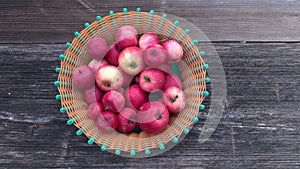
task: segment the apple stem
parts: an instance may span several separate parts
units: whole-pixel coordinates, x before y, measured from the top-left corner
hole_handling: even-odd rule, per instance
[[[108,83],[103,84],[107,87],[111,87],[111,84],[107,82]]]
[[[132,62],[131,64],[130,62],[130,67],[132,68],[136,68],[138,65],[136,63]]]
[[[145,76],[144,75],[144,79],[146,82],[150,82],[151,81],[149,77]]]
[[[158,53],[154,50],[152,50],[152,55],[154,58],[157,54]]]
[[[161,120],[162,118],[162,113],[160,111],[157,115],[157,120]]]
[[[131,119],[129,120],[129,124],[133,124],[135,121]]]
[[[177,94],[175,97],[176,98],[171,98],[168,100],[172,103],[173,103],[177,100],[178,96]]]
[[[107,103],[104,108],[105,111],[112,107],[111,105]]]

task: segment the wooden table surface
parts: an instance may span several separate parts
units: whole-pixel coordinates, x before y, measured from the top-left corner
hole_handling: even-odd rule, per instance
[[[295,0],[188,0],[156,1],[76,0],[0,0],[0,7],[0,149],[0,168],[156,168],[289,168],[293,169],[300,168],[300,2]],[[60,63],[58,55],[65,50],[65,42],[72,40],[74,31],[82,31],[84,22],[93,22],[96,15],[106,16],[109,10],[121,11],[124,6],[133,11],[137,7],[141,7],[144,12],[153,9],[158,12],[163,12],[181,17],[191,22],[201,29],[213,43],[222,61],[226,75],[227,87],[227,94],[224,111],[220,123],[211,137],[204,143],[198,143],[197,139],[200,133],[202,122],[208,114],[204,112],[201,122],[195,125],[186,138],[172,149],[158,156],[142,159],[133,159],[116,156],[108,152],[101,152],[98,145],[87,145],[87,137],[75,135],[76,127],[66,125],[67,116],[59,113],[60,103],[53,98],[57,93],[57,89],[52,85],[58,75],[53,71]]]

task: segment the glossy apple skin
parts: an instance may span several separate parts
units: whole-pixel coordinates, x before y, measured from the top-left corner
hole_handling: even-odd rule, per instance
[[[129,25],[125,25],[125,26],[120,27],[117,32],[116,36],[116,40],[119,47],[119,48],[124,49],[127,47],[133,46],[137,46],[138,45],[137,34],[137,30],[133,27]]]
[[[144,53],[141,49],[137,47],[132,46],[127,48],[126,48],[123,50],[121,52],[118,59],[119,65],[125,73],[129,74],[130,75],[135,75],[139,73],[139,72],[143,70],[145,64],[144,63],[143,56],[144,58]]]
[[[108,62],[105,60],[98,60],[95,59],[91,60],[89,64],[87,65],[92,68],[95,74],[97,71],[97,70],[106,65],[108,65]]]
[[[182,47],[177,41],[173,40],[169,40],[165,42],[162,45],[166,50],[168,54],[168,61],[166,62],[171,63],[175,63],[180,61],[183,56],[183,49]]]
[[[186,105],[186,100],[184,92],[180,89],[176,87],[172,86],[174,87],[170,87],[165,90],[163,96],[163,101],[168,109],[170,113],[179,113],[183,110]]]
[[[121,88],[123,84],[124,80],[124,78],[120,69],[114,66],[109,65],[105,65],[107,66],[104,66],[99,69],[98,70],[96,74],[96,83],[99,88],[104,91],[117,90]]]
[[[135,46],[137,46],[138,42],[137,38],[135,37],[126,37],[128,38],[123,38],[123,40],[118,41],[118,45],[120,49],[124,49],[128,47]]]
[[[111,111],[116,113],[117,112],[122,110],[125,105],[125,99],[123,95],[119,92],[115,91],[111,90],[113,91],[107,91],[109,92],[105,93],[102,99],[102,103],[105,111],[106,110]]]
[[[109,47],[109,49],[105,57],[105,58],[110,65],[118,66],[118,61],[119,53],[120,53],[116,44],[111,44]]]
[[[82,65],[74,69],[72,73],[72,79],[75,85],[83,89],[87,89],[92,87],[94,85],[95,81],[95,76],[93,71],[90,67],[86,65]]]
[[[126,105],[137,110],[139,110],[142,105],[147,102],[148,102],[148,95],[139,85],[135,84],[133,85],[132,85],[125,91],[125,95]]]
[[[110,132],[118,127],[118,120],[116,115],[112,112],[108,111],[103,111],[105,112],[102,112],[99,116],[96,121],[96,125],[99,130],[105,132],[105,133]]]
[[[149,68],[142,71],[139,80],[139,84],[142,89],[147,92],[151,92],[157,90],[162,89],[163,86],[165,82],[165,77],[164,73],[160,70],[155,68]]]
[[[164,77],[166,77],[165,83],[162,89],[164,91],[168,88],[174,86],[180,88],[178,89],[182,89],[182,82],[180,78],[175,74],[170,74],[172,73],[168,74]]]
[[[108,50],[108,46],[106,40],[98,37],[96,37],[91,39],[90,39],[88,43],[88,50],[91,58],[98,60],[102,60],[103,58],[106,54]]]
[[[150,32],[143,34],[139,39],[139,47],[142,49],[146,49],[155,44],[160,44],[160,40],[156,34],[152,32]]]
[[[88,113],[87,114],[90,119],[96,120],[103,111],[103,107],[101,103],[99,102],[93,102],[93,103],[89,105],[88,109]]]
[[[128,108],[124,108],[122,111],[121,110],[117,116],[118,120],[118,127],[117,129],[119,132],[126,133],[133,131],[137,125],[136,121],[137,119],[137,113],[132,109]]]
[[[94,85],[95,86],[90,87],[92,88],[87,89],[84,91],[84,95],[85,101],[89,104],[90,104],[97,101],[101,101],[102,98],[104,94],[103,91],[101,91],[98,87]]]
[[[158,67],[166,63],[168,56],[166,51],[162,46],[158,44],[155,44],[151,46],[145,50],[144,62],[147,63],[145,64],[151,67]]]
[[[152,102],[148,102],[142,105],[139,112],[138,113],[138,126],[144,131],[151,134],[157,134],[161,132],[167,125],[169,121],[169,114],[168,110],[163,103],[162,103],[158,101],[154,101]]]

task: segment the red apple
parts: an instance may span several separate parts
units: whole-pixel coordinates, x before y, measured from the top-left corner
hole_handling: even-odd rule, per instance
[[[135,75],[141,71],[144,67],[143,55],[143,51],[140,48],[132,46],[127,48],[126,48],[123,50],[121,52],[118,59],[119,65],[125,73],[129,74],[130,75]]]
[[[155,44],[160,44],[160,40],[156,34],[152,32],[150,32],[143,34],[139,39],[139,46],[141,49],[145,49],[150,47],[151,46]]]
[[[107,61],[110,65],[118,66],[118,61],[119,53],[121,52],[119,52],[116,44],[111,44],[109,47],[109,49],[105,57]]]
[[[120,36],[124,35],[125,36],[135,36],[137,35],[137,31],[133,26],[127,25],[123,25],[125,26],[121,26],[118,30],[117,33],[117,37]]]
[[[95,86],[90,87],[92,88],[87,89],[84,91],[84,95],[85,101],[89,104],[90,104],[97,101],[101,101],[102,97],[103,97],[103,93],[98,87],[94,85]]]
[[[180,88],[178,89],[182,89],[182,83],[180,78],[175,74],[168,74],[164,77],[166,77],[165,83],[162,89],[164,91],[168,88],[174,86]]]
[[[165,82],[165,78],[164,74],[161,70],[154,68],[149,68],[142,71],[139,80],[139,84],[142,89],[147,92],[151,92],[162,88]]]
[[[158,67],[164,64],[167,60],[168,56],[166,51],[162,46],[158,44],[154,44],[145,50],[145,54],[144,61],[148,66],[154,67]]]
[[[92,119],[96,120],[103,111],[103,107],[101,103],[99,102],[95,102],[91,104],[90,104],[88,108],[88,112],[87,114],[90,119]]]
[[[104,66],[99,69],[98,70],[96,74],[96,83],[99,88],[104,91],[115,90],[117,90],[121,88],[123,84],[124,79],[122,73],[120,69],[114,66],[109,65],[105,65],[107,66]]]
[[[165,104],[169,111],[169,112],[174,113],[178,113],[182,111],[186,105],[186,100],[185,95],[183,91],[177,87],[173,87],[175,86],[171,87],[170,87],[165,90],[163,96],[163,100]]]
[[[137,46],[138,42],[136,38],[137,37],[126,37],[124,38],[120,38],[118,39],[122,39],[124,40],[119,40],[118,43],[118,45],[120,49],[124,49],[131,46]]]
[[[95,59],[91,60],[89,64],[87,65],[92,68],[95,74],[97,71],[97,70],[106,65],[108,65],[107,61],[105,60],[98,60]]]
[[[116,36],[116,40],[118,45],[121,49],[123,49],[130,46],[137,46],[138,43],[137,38],[137,30],[133,27],[129,25],[125,25],[125,26],[120,27],[117,32]]]
[[[118,126],[118,121],[117,116],[113,113],[109,111],[105,111],[101,113],[97,119],[96,124],[97,128],[101,131],[105,132],[106,133],[112,131],[112,130],[117,128]]]
[[[147,102],[148,102],[148,95],[139,85],[135,84],[133,85],[132,85],[125,91],[125,95],[126,105],[127,105],[132,108],[136,108],[134,109],[139,110],[142,105]]]
[[[98,37],[97,37],[90,39],[88,43],[88,50],[91,57],[92,58],[98,60],[102,60],[103,58],[106,54],[108,50],[108,46],[106,40]]]
[[[169,73],[171,70],[171,65],[169,64],[164,64],[162,65],[157,68],[165,72]]]
[[[168,54],[168,63],[175,63],[180,61],[183,56],[183,49],[181,45],[176,41],[174,40],[169,40],[165,42],[162,45],[166,50]]]
[[[138,42],[136,37],[125,37],[127,38],[122,38],[123,40],[118,41],[118,46],[121,48],[119,49],[124,49],[131,46],[137,46]]]
[[[113,91],[107,91],[109,92],[105,93],[102,99],[102,103],[104,107],[104,110],[110,110],[108,111],[117,112],[124,108],[125,103],[125,99],[123,95],[119,92],[115,91],[111,90]]]
[[[95,82],[95,76],[93,71],[90,67],[86,65],[82,65],[74,69],[72,73],[72,79],[75,85],[83,89],[87,89],[93,86]]]
[[[138,113],[138,125],[142,130],[148,132],[146,133],[155,134],[159,133],[167,126],[169,119],[169,113],[165,105],[158,101],[154,101],[152,102],[148,102],[142,105],[139,112]]]
[[[125,133],[133,131],[137,125],[136,121],[137,119],[137,113],[132,109],[128,108],[124,108],[117,116],[118,120],[118,126],[117,130],[120,132]]]

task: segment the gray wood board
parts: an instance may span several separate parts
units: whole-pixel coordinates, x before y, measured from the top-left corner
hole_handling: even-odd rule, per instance
[[[93,22],[96,15],[108,15],[109,10],[120,12],[124,6],[130,10],[134,10],[140,6],[144,12],[153,9],[158,12],[163,12],[181,17],[194,24],[204,32],[211,41],[300,41],[300,22],[299,18],[300,10],[300,1],[266,0],[252,0],[248,1],[232,0],[227,1],[219,0],[204,0],[198,1],[194,0],[186,1],[182,0],[164,1],[140,1],[142,0],[134,1],[132,0],[128,1],[106,0],[102,1],[94,0],[90,1],[84,0],[66,0],[62,1],[58,0],[1,0],[0,5],[0,43],[61,43],[72,40],[74,36],[73,32],[82,30],[84,22]]]
[[[155,157],[143,159],[134,159],[119,157],[107,152],[101,152],[100,147],[93,145],[87,145],[87,137],[75,135],[76,127],[66,125],[67,116],[59,112],[60,103],[54,98],[58,91],[52,84],[56,79],[55,67],[61,65],[57,56],[65,50],[64,44],[21,45],[7,44],[0,45],[0,136],[0,168],[49,168],[53,167],[96,168],[218,168],[300,168],[300,104],[300,72],[299,43],[216,43],[215,46],[223,63],[226,75],[227,85],[227,91],[226,108],[218,127],[209,140],[202,144],[197,142],[207,112],[202,112],[200,123],[196,124],[186,138],[170,151]],[[204,102],[209,105],[209,99]]]

